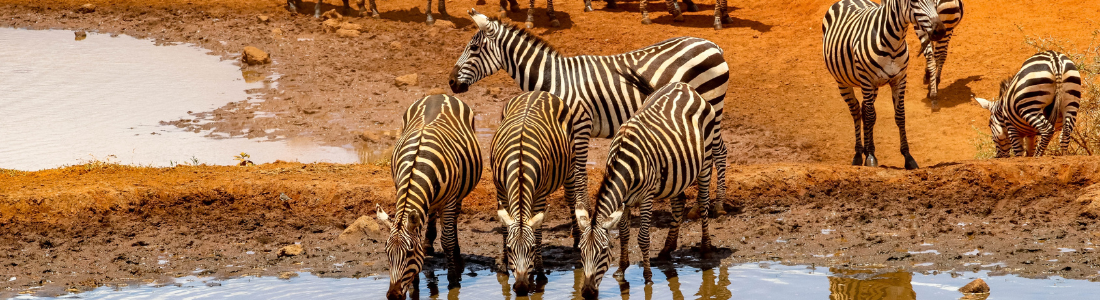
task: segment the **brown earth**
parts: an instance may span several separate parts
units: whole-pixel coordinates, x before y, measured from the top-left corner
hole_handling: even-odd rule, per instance
[[[913,171],[845,166],[852,156],[851,119],[820,59],[820,19],[831,0],[769,1],[731,1],[734,22],[721,31],[710,30],[712,6],[704,3],[682,23],[673,23],[658,0],[650,4],[654,25],[640,26],[635,2],[620,3],[621,10],[581,11],[582,0],[557,3],[561,28],[550,28],[541,8],[536,13],[536,32],[567,54],[617,54],[675,36],[690,35],[714,40],[724,49],[732,70],[725,135],[731,143],[731,214],[712,224],[724,263],[768,260],[825,265],[888,265],[920,271],[992,268],[1001,273],[1095,279],[1100,268],[1093,242],[1100,239],[1100,204],[1095,203],[1100,160],[1080,157],[971,161],[987,114],[968,101],[970,93],[991,96],[999,79],[1008,76],[1035,50],[1023,42],[1025,36],[1052,36],[1086,47],[1100,24],[1088,17],[1100,12],[1096,1],[967,1],[967,15],[956,32],[941,85],[940,111],[933,112],[921,79],[923,57],[911,57],[907,125],[914,156],[924,169]],[[214,276],[265,275],[308,267],[321,276],[366,276],[386,269],[374,263],[382,246],[368,238],[358,245],[336,242],[336,236],[359,216],[372,213],[374,203],[393,205],[389,169],[370,165],[272,164],[250,167],[184,166],[156,169],[94,164],[34,172],[0,171],[0,298],[43,284],[42,295],[97,286],[191,274],[196,268]],[[285,12],[282,0],[0,0],[0,26],[125,34],[166,43],[192,43],[234,60],[247,45],[270,53],[273,64],[242,67],[242,74],[278,82],[278,87],[255,90],[265,101],[254,109],[236,102],[211,112],[195,112],[194,119],[215,115],[215,121],[199,128],[249,137],[265,136],[264,129],[280,128],[279,135],[312,138],[333,146],[354,143],[373,148],[378,132],[397,129],[401,112],[416,98],[446,88],[447,74],[475,28],[463,12],[468,6],[495,15],[495,5],[459,0],[447,3],[456,28],[424,25],[422,1],[381,1],[382,19],[350,17],[346,20],[362,26],[362,35],[346,38],[325,32],[320,20]],[[460,234],[464,254],[474,266],[489,266],[499,249],[488,180],[484,180],[465,205]],[[520,91],[503,71],[475,85],[460,97],[487,119],[499,112],[500,102]],[[880,99],[877,131],[880,163],[901,166],[890,99]],[[550,217],[551,245],[568,245],[559,195]],[[303,256],[277,257],[278,249],[297,242],[306,248]],[[394,87],[395,77],[416,73],[416,86]],[[607,141],[596,141],[592,160],[601,162]],[[565,256],[550,263],[568,265],[571,257],[557,247],[549,253]],[[92,14],[74,11],[88,1],[98,6]],[[681,245],[693,245],[699,238],[690,229]],[[187,119],[164,122],[184,128],[195,126]],[[276,118],[253,118],[254,111],[275,112]],[[658,214],[658,227],[666,227],[670,216]],[[509,13],[505,19],[524,20],[524,13]],[[941,254],[909,254],[933,248]],[[983,256],[963,255],[978,248]],[[692,260],[690,249],[679,260]],[[911,34],[910,50],[919,45]],[[338,7],[330,0],[324,10]]]

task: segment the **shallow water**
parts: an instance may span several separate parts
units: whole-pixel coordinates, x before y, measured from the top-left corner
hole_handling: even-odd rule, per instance
[[[992,291],[987,299],[1092,299],[1100,293],[1100,283],[1054,277],[1047,279],[1027,279],[1012,275],[992,276],[986,271],[961,273],[954,277],[947,273],[927,274],[900,272],[875,272],[871,270],[850,270],[778,265],[759,263],[698,269],[693,267],[654,268],[653,284],[649,286],[642,284],[640,268],[628,268],[625,285],[608,275],[604,280],[600,290],[601,299],[900,299],[959,299],[965,296],[956,289],[979,277],[985,280]],[[388,286],[388,278],[381,276],[336,279],[322,278],[304,272],[291,279],[279,279],[272,277],[249,277],[221,280],[189,276],[176,279],[175,283],[163,283],[121,288],[104,287],[88,292],[61,296],[86,299],[207,299],[214,298],[253,299],[382,299]],[[510,293],[509,279],[486,270],[464,274],[459,288],[447,289],[446,270],[434,270],[429,277],[421,276],[420,296],[424,299],[575,299],[579,297],[578,286],[581,271],[558,271],[550,273],[542,292],[519,298]],[[17,299],[40,299],[25,294]]]
[[[243,72],[231,61],[224,61],[195,46],[181,45],[156,46],[153,41],[123,36],[111,37],[104,34],[88,33],[86,39],[76,40],[72,31],[0,28],[0,168],[31,170],[50,168],[96,160],[138,165],[165,166],[182,163],[235,164],[234,156],[246,151],[256,163],[279,160],[309,162],[358,162],[356,150],[351,147],[322,147],[307,139],[266,141],[237,138],[210,138],[208,132],[188,132],[159,122],[194,117],[188,114],[209,111],[231,102],[251,100],[246,90],[264,87],[265,77],[256,73]]]

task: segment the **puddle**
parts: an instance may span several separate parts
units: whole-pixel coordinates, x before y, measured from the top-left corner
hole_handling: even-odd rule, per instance
[[[963,295],[956,290],[978,277],[985,280],[992,292],[988,299],[1090,299],[1100,292],[1100,283],[1054,277],[1047,279],[1027,279],[1012,275],[990,276],[988,271],[971,272],[959,274],[943,273],[924,274],[918,273],[776,265],[757,263],[707,268],[682,267],[674,268],[654,268],[653,285],[646,287],[641,278],[641,270],[635,266],[628,269],[625,284],[608,275],[601,286],[600,293],[602,299],[812,299],[960,299]],[[65,295],[61,297],[88,299],[193,299],[198,298],[271,299],[352,299],[383,297],[388,286],[388,278],[381,276],[336,279],[319,277],[303,272],[285,279],[270,277],[246,277],[223,280],[206,277],[189,276],[176,278],[175,282],[119,287],[102,287],[88,292]],[[582,276],[581,270],[553,271],[541,291],[528,297],[518,297],[511,293],[508,277],[485,270],[463,274],[459,287],[448,289],[445,269],[422,272],[419,296],[429,299],[579,299],[579,287]],[[30,295],[21,295],[18,299],[41,299]]]
[[[211,139],[208,132],[189,132],[160,122],[195,117],[188,114],[210,111],[231,102],[244,101],[250,97],[246,90],[265,87],[276,75],[265,78],[263,74],[242,70],[231,61],[223,61],[202,48],[186,45],[155,46],[153,41],[90,32],[83,40],[75,40],[73,31],[0,28],[0,93],[0,168],[31,170],[51,168],[97,160],[144,166],[170,166],[174,164],[195,162],[220,165],[235,164],[233,157],[242,152],[247,152],[255,163],[283,161],[352,163],[359,161],[355,147],[321,147],[307,139],[266,141],[259,139],[229,138]]]

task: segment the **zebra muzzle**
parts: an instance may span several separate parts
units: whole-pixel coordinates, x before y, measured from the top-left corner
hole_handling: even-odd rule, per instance
[[[450,75],[448,83],[451,88],[452,92],[457,94],[466,92],[469,88],[469,84],[459,81],[458,78],[459,68],[455,67]]]

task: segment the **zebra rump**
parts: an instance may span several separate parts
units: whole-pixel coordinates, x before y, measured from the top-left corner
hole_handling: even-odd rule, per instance
[[[997,147],[996,158],[1009,157],[1011,149],[1018,156],[1042,156],[1054,134],[1061,131],[1060,149],[1064,152],[1067,148],[1072,135],[1082,92],[1082,79],[1074,63],[1064,54],[1053,51],[1044,51],[1036,54],[1026,60],[1020,69],[1013,77],[1002,81],[998,97],[993,102],[980,98],[974,98],[981,106],[991,112],[989,124],[993,140]],[[1035,136],[1039,136],[1039,141],[1036,147]]]

